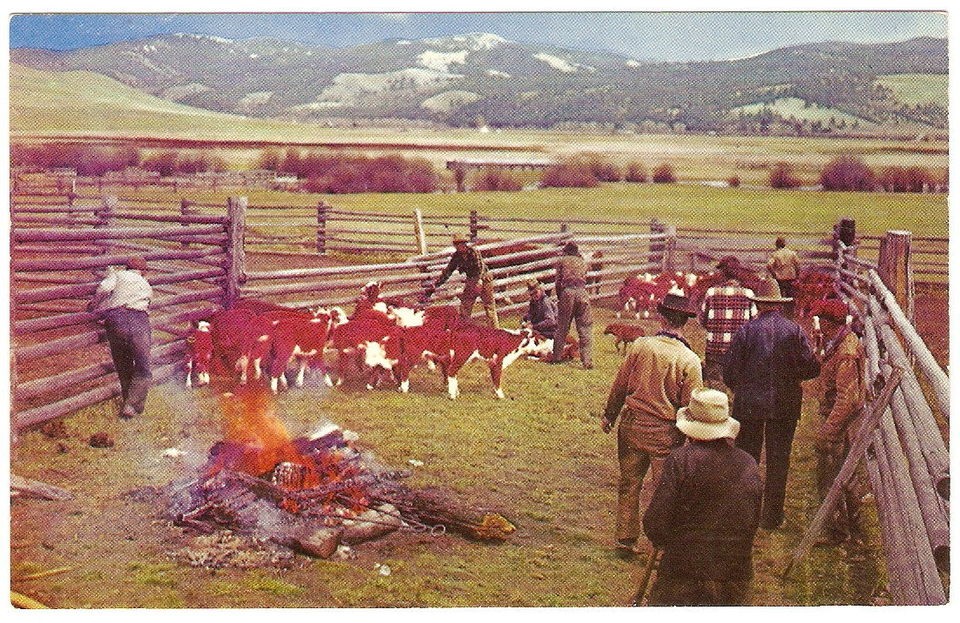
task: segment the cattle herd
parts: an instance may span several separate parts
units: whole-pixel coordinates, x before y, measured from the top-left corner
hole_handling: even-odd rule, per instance
[[[460,319],[456,305],[412,306],[380,297],[377,282],[367,284],[351,316],[339,307],[321,307],[308,312],[258,300],[241,300],[235,307],[215,313],[209,319],[198,322],[187,339],[186,386],[210,384],[211,368],[234,374],[237,383],[246,384],[252,374],[254,380],[268,383],[273,394],[288,388],[288,370],[295,369],[293,385],[303,387],[307,369],[317,369],[331,388],[353,377],[373,390],[387,379],[403,393],[410,391],[410,371],[419,365],[439,370],[452,400],[460,395],[457,375],[465,364],[479,359],[487,363],[496,397],[504,398],[501,381],[503,369],[521,357],[550,360],[554,341],[522,326],[519,330],[495,329]],[[712,271],[705,274],[674,272],[657,275],[643,274],[627,277],[619,291],[620,310],[616,315],[631,314],[636,318],[648,317],[668,292],[680,290],[698,306],[708,288],[724,282],[723,273]],[[838,297],[831,274],[814,269],[806,269],[797,281],[795,307],[800,317],[807,313],[814,301]],[[643,327],[626,322],[613,322],[603,332],[614,337],[618,352],[644,333]],[[745,287],[756,288],[761,278],[744,266],[736,277]],[[576,343],[570,338],[564,354],[568,357],[576,357]]]

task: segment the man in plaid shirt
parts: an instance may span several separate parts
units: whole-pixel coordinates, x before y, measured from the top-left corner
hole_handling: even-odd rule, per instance
[[[722,258],[717,267],[727,279],[723,284],[709,288],[705,294],[701,308],[700,322],[706,331],[706,342],[703,380],[707,387],[727,391],[722,379],[723,358],[734,336],[741,326],[757,314],[756,306],[748,297],[754,294],[750,289],[743,287],[735,277],[739,262],[733,255]]]
[[[446,267],[428,290],[428,295],[445,282],[455,271],[459,271],[465,275],[465,282],[461,296],[460,317],[465,320],[470,320],[477,297],[481,298],[488,321],[493,328],[499,328],[499,324],[493,288],[493,278],[479,251],[468,244],[468,239],[465,235],[457,233],[452,237],[455,250]]]

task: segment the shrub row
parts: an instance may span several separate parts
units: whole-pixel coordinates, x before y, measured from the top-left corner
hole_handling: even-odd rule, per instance
[[[864,163],[861,158],[851,155],[841,155],[828,162],[820,171],[819,182],[824,190],[837,191],[852,191],[923,192],[946,185],[946,179],[938,179],[927,169],[917,166],[908,167],[890,166],[883,168],[879,174]],[[769,181],[771,188],[784,189],[795,188],[801,185],[800,179],[794,173],[791,164],[784,162],[777,162],[770,170]]]

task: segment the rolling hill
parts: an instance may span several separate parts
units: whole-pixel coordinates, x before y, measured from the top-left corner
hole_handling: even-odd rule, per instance
[[[596,53],[519,44],[485,32],[434,39],[391,40],[343,49],[319,47],[268,39],[233,40],[183,33],[64,52],[30,49],[11,49],[11,62],[43,71],[93,71],[160,99],[223,113],[301,120],[350,119],[407,119],[462,127],[480,125],[539,128],[592,126],[620,130],[766,133],[785,129],[804,134],[828,133],[841,128],[830,125],[830,118],[863,124],[908,123],[946,130],[946,105],[918,102],[901,83],[890,88],[877,77],[903,73],[945,78],[947,71],[947,40],[923,38],[897,43],[866,45],[831,42],[783,48],[745,59],[688,63],[648,63],[609,53]],[[824,119],[782,114],[797,109],[834,111]]]

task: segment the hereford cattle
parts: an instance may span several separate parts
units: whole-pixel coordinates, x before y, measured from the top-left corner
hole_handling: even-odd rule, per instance
[[[635,318],[648,318],[658,304],[670,290],[686,285],[686,277],[684,273],[664,273],[657,275],[643,273],[638,275],[627,277],[619,291],[619,297],[623,312],[632,312]],[[617,312],[617,317],[621,317],[621,312]]]
[[[337,352],[337,377],[336,384],[340,385],[346,377],[350,376],[349,372],[355,370],[359,372],[364,371],[364,351],[370,343],[378,343],[397,328],[396,324],[384,315],[370,310],[359,317],[353,318],[342,325],[333,327],[330,333],[330,347]]]
[[[451,358],[446,372],[449,398],[455,399],[460,395],[457,374],[466,363],[475,360],[485,360],[488,365],[496,396],[501,399],[506,397],[501,387],[502,371],[521,356],[537,351],[541,344],[529,329],[514,331],[502,329],[495,329],[484,326],[460,325],[451,334]]]
[[[444,305],[442,306],[435,306],[427,307],[424,311],[424,325],[443,328],[444,329],[451,329],[461,322],[459,308],[454,305]]]
[[[269,370],[271,392],[277,393],[280,385],[287,387],[285,372],[290,363],[298,362],[298,371],[295,381],[297,387],[303,387],[306,369],[313,362],[318,363],[328,385],[332,384],[323,362],[323,356],[332,324],[330,315],[320,315],[316,317],[299,317],[292,315],[287,315],[272,322],[271,339],[271,360]]]
[[[239,384],[246,384],[248,377],[248,366],[253,363],[255,379],[259,379],[262,374],[261,362],[270,353],[270,338],[273,327],[271,323],[248,309],[236,308],[215,313],[210,320],[210,331],[214,355],[222,360],[229,368],[233,368],[239,375]]]
[[[811,315],[811,310],[817,301],[823,301],[842,298],[832,273],[825,269],[809,268],[802,271],[794,283],[794,309],[798,317],[806,317]]]
[[[708,289],[725,283],[728,279],[721,270],[714,270],[699,276],[687,295],[692,305],[698,309]],[[756,291],[760,284],[761,278],[754,270],[746,266],[735,265],[731,267],[734,272],[734,278],[744,287]]]
[[[554,363],[553,350],[554,339],[545,337],[534,331],[533,338],[536,345],[534,350],[526,355],[530,358],[539,360],[546,363]],[[568,335],[565,342],[560,361],[569,361],[579,357],[579,344],[572,335]]]
[[[628,345],[638,338],[645,336],[645,331],[642,327],[635,325],[623,323],[611,323],[604,329],[604,335],[612,335],[615,339],[615,348],[620,354],[622,345],[624,354],[625,354]]]
[[[424,362],[432,369],[439,366],[446,377],[446,372],[451,356],[451,331],[435,326],[417,326],[415,327],[398,327],[394,329],[380,341],[367,343],[365,349],[365,364],[372,369],[389,371],[398,384],[399,392],[409,393],[409,377],[411,370]],[[368,389],[372,389],[373,384],[368,384]]]
[[[210,366],[213,355],[213,343],[210,331],[210,322],[201,320],[187,337],[185,362],[186,368],[186,387],[192,387],[194,374],[196,377],[198,386],[208,385],[210,381]]]

